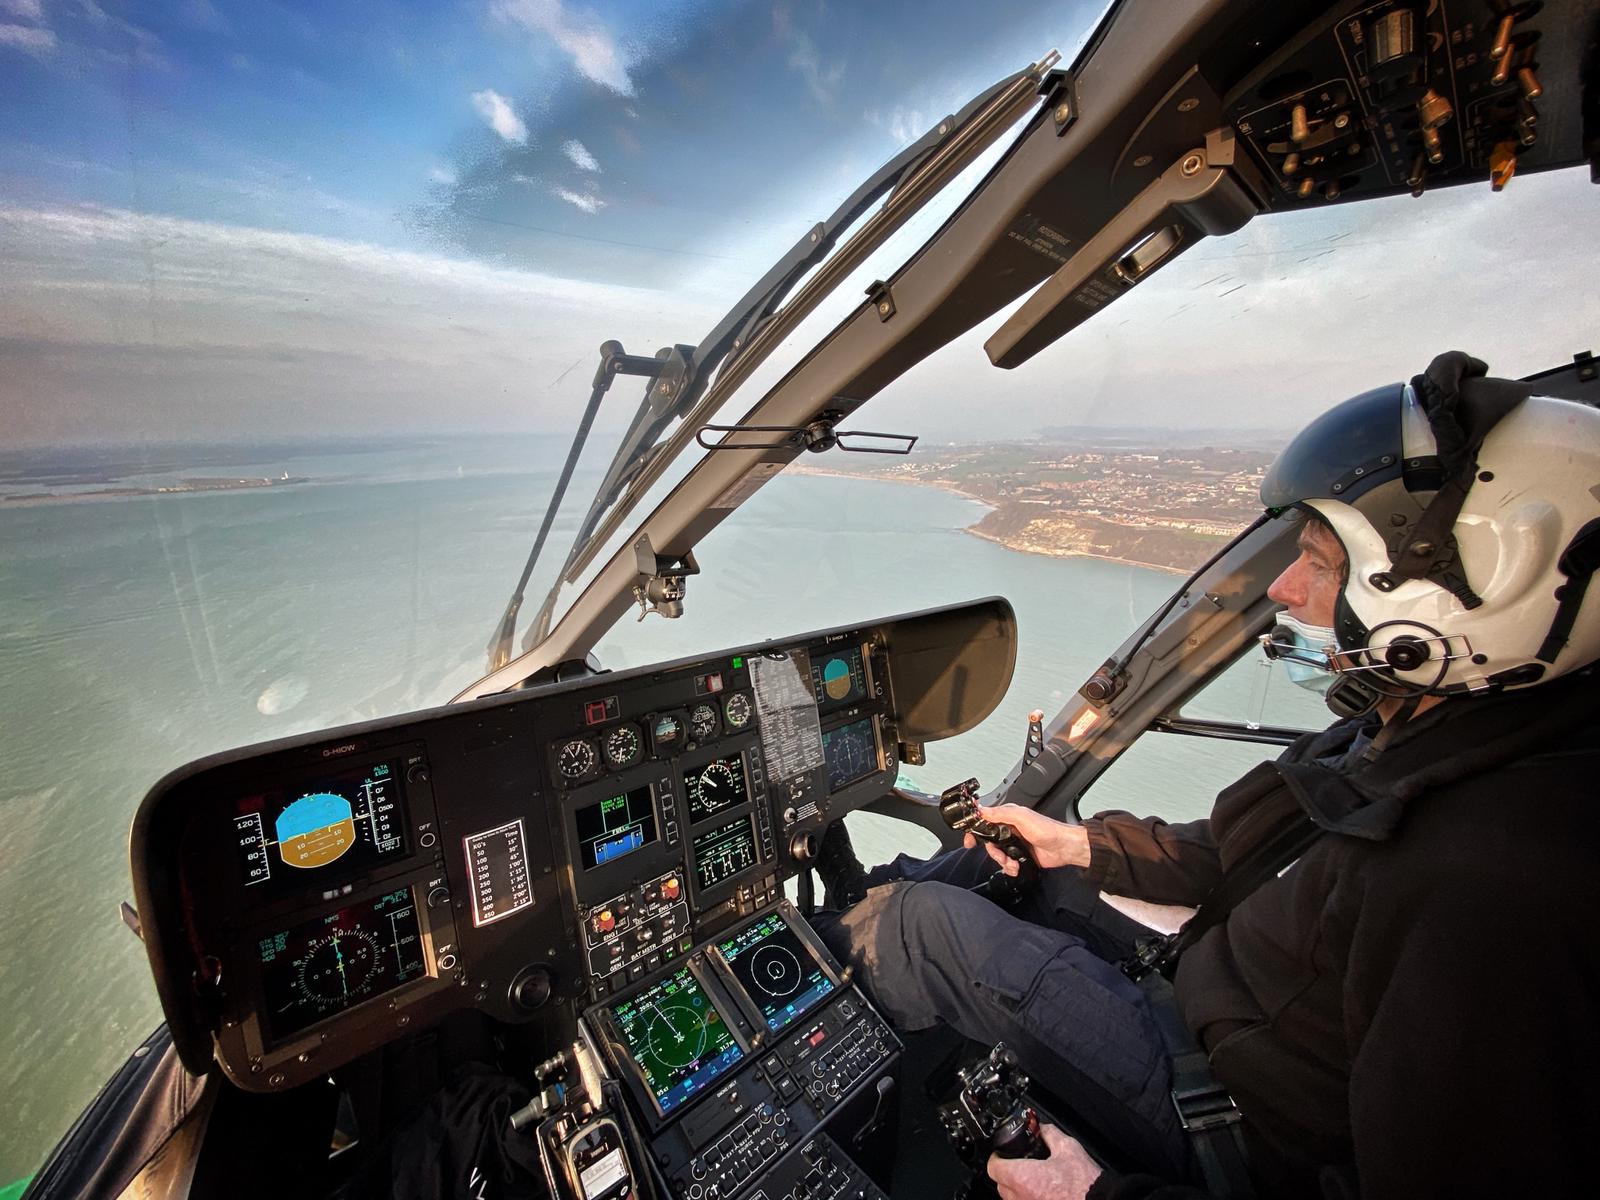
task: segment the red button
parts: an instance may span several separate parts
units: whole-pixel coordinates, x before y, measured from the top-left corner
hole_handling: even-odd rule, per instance
[[[604,700],[589,702],[586,706],[586,724],[593,725],[603,722],[606,718],[606,704]]]

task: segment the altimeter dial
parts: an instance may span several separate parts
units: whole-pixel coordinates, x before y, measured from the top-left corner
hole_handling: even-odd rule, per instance
[[[718,710],[714,705],[707,703],[700,703],[690,711],[689,722],[690,732],[696,742],[703,743],[712,739],[720,729],[720,722]]]
[[[623,724],[614,728],[604,735],[602,743],[605,756],[612,767],[618,769],[627,768],[639,762],[643,756],[643,744],[641,736],[637,728],[631,724]]]

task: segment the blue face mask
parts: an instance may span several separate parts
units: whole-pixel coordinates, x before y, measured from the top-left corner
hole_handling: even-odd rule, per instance
[[[1337,649],[1337,641],[1332,627],[1311,626],[1284,613],[1277,615],[1273,642],[1282,648],[1273,657],[1282,663],[1291,682],[1298,686],[1325,696],[1336,677],[1326,666],[1328,649]],[[1292,639],[1290,643],[1285,643],[1277,630],[1287,632]]]

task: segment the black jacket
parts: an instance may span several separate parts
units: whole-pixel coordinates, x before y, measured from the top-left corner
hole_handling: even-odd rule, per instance
[[[1174,983],[1179,1007],[1242,1111],[1262,1181],[1272,1194],[1449,1195],[1567,1195],[1591,1187],[1600,1131],[1600,688],[1588,672],[1521,693],[1447,701],[1424,715],[1373,763],[1326,765],[1360,730],[1348,720],[1303,739],[1220,794],[1208,820],[1176,825],[1109,812],[1087,821],[1093,852],[1088,875],[1106,891],[1172,904],[1198,904],[1251,845],[1302,810],[1326,831],[1288,872],[1251,895],[1183,957]],[[1090,1194],[1098,1198],[1180,1193],[1152,1178],[1107,1176]]]

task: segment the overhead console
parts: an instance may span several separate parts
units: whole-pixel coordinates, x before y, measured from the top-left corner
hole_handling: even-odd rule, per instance
[[[739,937],[723,946],[716,935],[777,908],[784,882],[807,866],[824,824],[881,797],[894,784],[903,755],[978,724],[1004,696],[1016,658],[1015,618],[1005,600],[990,599],[849,628],[804,635],[687,660],[586,678],[218,755],[172,773],[145,798],[132,830],[132,868],[145,941],[176,1047],[188,1067],[203,1071],[214,1058],[241,1087],[269,1091],[295,1086],[457,1008],[473,1006],[502,1021],[547,1020],[565,1037],[591,1004],[626,1037],[624,1001],[671,985],[685,969],[713,993],[750,996],[735,1027],[778,1032],[795,1011],[766,1010],[752,961],[796,963],[795,997],[821,999],[840,983],[806,954],[808,929],[764,928],[748,955]]]

